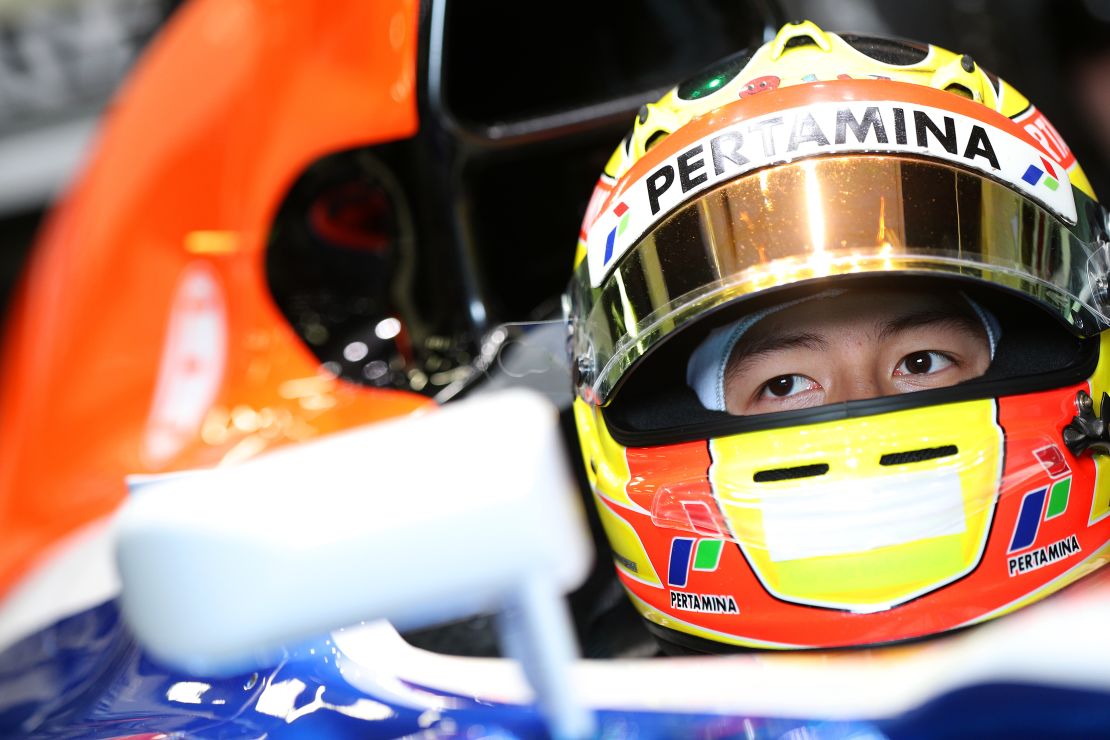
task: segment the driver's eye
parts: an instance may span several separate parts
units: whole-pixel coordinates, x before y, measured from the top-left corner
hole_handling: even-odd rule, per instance
[[[763,384],[761,391],[763,397],[771,397],[784,398],[817,388],[819,384],[804,375],[789,374],[776,377]]]
[[[782,376],[772,380],[767,383],[767,389],[773,395],[781,397],[788,395],[795,385],[794,376]]]
[[[895,375],[922,375],[940,371],[954,364],[953,360],[943,353],[929,350],[911,353],[904,358],[895,369]]]

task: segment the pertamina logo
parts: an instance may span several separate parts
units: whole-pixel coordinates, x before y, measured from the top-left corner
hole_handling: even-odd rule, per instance
[[[1021,179],[1033,186],[1041,186],[1055,192],[1059,187],[1059,183],[1056,177],[1057,173],[1052,164],[1045,158],[1041,156],[1040,161],[1044,169],[1039,168],[1036,164],[1030,164]]]
[[[621,219],[618,223],[610,232],[606,241],[605,261],[607,263],[611,260],[616,238],[623,234],[629,223],[628,206],[621,201],[614,209],[613,213]]]
[[[912,154],[952,162],[1006,182],[1070,224],[1076,223],[1076,208],[1066,170],[1048,161],[1042,150],[1021,135],[973,117],[934,107],[890,101],[856,101],[808,105],[739,121],[691,144],[628,185],[619,201],[602,213],[587,234],[587,254],[592,286],[599,287],[622,255],[658,222],[699,193],[758,168],[814,155],[858,152]]]
[[[686,587],[691,566],[693,570],[711,572],[716,570],[719,564],[724,541],[716,539],[698,539],[683,537],[677,537],[672,540],[668,571],[668,585],[679,587]]]
[[[1081,548],[1077,538],[1074,534],[1036,549],[1021,553],[1035,543],[1042,522],[1055,518],[1066,511],[1069,501],[1072,476],[1068,475],[1048,486],[1040,487],[1024,494],[1008,551],[1011,555],[1008,559],[1008,572],[1011,577],[1046,566],[1080,552]],[[1048,447],[1034,452],[1037,458],[1050,473],[1061,470],[1060,463],[1067,464],[1061,455],[1058,461]]]
[[[719,566],[724,541],[719,539],[701,539],[677,537],[672,540],[668,571],[668,585],[680,588],[686,587],[691,570],[712,572]],[[726,594],[706,594],[671,590],[670,595],[670,606],[675,609],[704,613],[738,614],[739,609],[734,597]]]

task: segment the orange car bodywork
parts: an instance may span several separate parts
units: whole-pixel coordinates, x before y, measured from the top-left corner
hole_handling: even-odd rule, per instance
[[[83,171],[52,215],[34,250],[8,319],[0,379],[0,595],[9,590],[50,544],[84,524],[110,513],[126,495],[125,475],[209,466],[255,454],[276,445],[427,408],[426,398],[405,392],[358,387],[329,377],[282,317],[266,287],[264,254],[271,221],[289,186],[311,161],[336,150],[411,137],[418,128],[416,93],[418,8],[416,0],[328,3],[311,0],[197,0],[177,12],[113,102]],[[191,307],[180,286],[186,274],[203,275],[210,289],[207,321],[221,327],[224,350],[195,357],[196,340],[166,352],[176,314]],[[152,407],[161,376],[182,377],[200,369],[209,385],[186,415],[196,423],[177,424],[154,455],[150,441],[160,413]]]

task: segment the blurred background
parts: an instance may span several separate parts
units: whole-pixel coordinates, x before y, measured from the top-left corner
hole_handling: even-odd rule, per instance
[[[80,165],[98,121],[141,52],[185,0],[0,0],[0,313],[4,312],[36,231],[50,205]],[[929,41],[968,54],[1021,90],[1054,122],[1082,163],[1097,193],[1110,193],[1110,0],[784,0],[776,11],[786,20],[811,19],[830,30],[892,35]],[[553,240],[567,246],[545,264],[569,266],[578,223],[569,217],[554,230]],[[551,79],[547,89],[564,89],[577,83],[554,56],[550,68],[531,71]],[[581,2],[582,15],[574,16],[571,5],[560,6],[575,25],[596,12],[593,4]],[[576,217],[581,215],[593,175],[584,180]],[[659,2],[618,2],[620,13]],[[691,22],[688,29],[695,45],[699,26]],[[618,142],[620,133],[616,128],[606,152]],[[498,248],[497,244],[478,244],[479,251]],[[773,8],[774,3],[760,1],[753,5]],[[516,11],[506,2],[505,18]],[[486,14],[498,4],[483,3]],[[502,301],[512,304],[514,296],[502,296]],[[592,163],[581,172],[597,172]],[[656,19],[666,15],[654,7]]]
[[[77,168],[99,118],[131,65],[175,8],[178,0],[0,0],[0,307],[6,307],[9,294],[45,210]]]

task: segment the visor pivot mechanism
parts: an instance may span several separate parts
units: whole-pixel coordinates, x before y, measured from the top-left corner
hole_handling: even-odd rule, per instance
[[[584,382],[586,371],[582,358],[576,358],[572,365],[572,382],[575,387],[581,386]]]
[[[1096,416],[1093,407],[1093,401],[1090,395],[1084,391],[1078,391],[1075,400],[1077,413],[1062,432],[1063,441],[1071,453],[1077,457],[1089,450],[1093,453],[1110,455],[1110,394],[1103,392],[1100,406],[1101,414]]]
[[[582,387],[590,384],[593,380],[593,369],[589,360],[584,357],[578,357],[572,364],[571,370],[572,374],[572,381],[575,387]]]
[[[1103,239],[1096,239],[1094,244],[1095,248],[1089,256],[1087,266],[1088,278],[1095,304],[1105,314],[1110,307],[1110,242]]]

